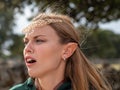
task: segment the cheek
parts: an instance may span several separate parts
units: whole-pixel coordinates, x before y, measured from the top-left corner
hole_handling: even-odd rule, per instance
[[[60,48],[55,46],[51,47],[47,47],[43,46],[45,47],[38,48],[40,49],[36,48],[37,50],[37,54],[36,54],[38,57],[40,64],[42,61],[43,65],[45,62],[45,66],[50,65],[55,65],[60,62],[61,58],[61,49]]]

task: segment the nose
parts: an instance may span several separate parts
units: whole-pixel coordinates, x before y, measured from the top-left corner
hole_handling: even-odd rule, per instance
[[[33,47],[33,46],[32,42],[29,42],[29,44],[28,42],[24,48],[24,54],[28,53],[32,54],[34,52]]]

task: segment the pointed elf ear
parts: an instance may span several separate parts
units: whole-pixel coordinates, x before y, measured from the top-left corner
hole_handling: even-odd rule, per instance
[[[64,59],[66,59],[70,57],[75,51],[78,45],[79,44],[71,42],[67,44],[66,45],[64,49],[63,58]]]

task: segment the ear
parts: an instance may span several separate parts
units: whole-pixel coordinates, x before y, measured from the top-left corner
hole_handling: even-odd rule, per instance
[[[65,59],[69,58],[75,51],[78,45],[79,44],[75,43],[69,42],[71,43],[66,44],[64,50],[62,58]]]

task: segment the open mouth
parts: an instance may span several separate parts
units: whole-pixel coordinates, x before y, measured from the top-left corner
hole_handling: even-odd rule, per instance
[[[36,61],[37,60],[29,59],[28,58],[27,63],[35,63]]]

